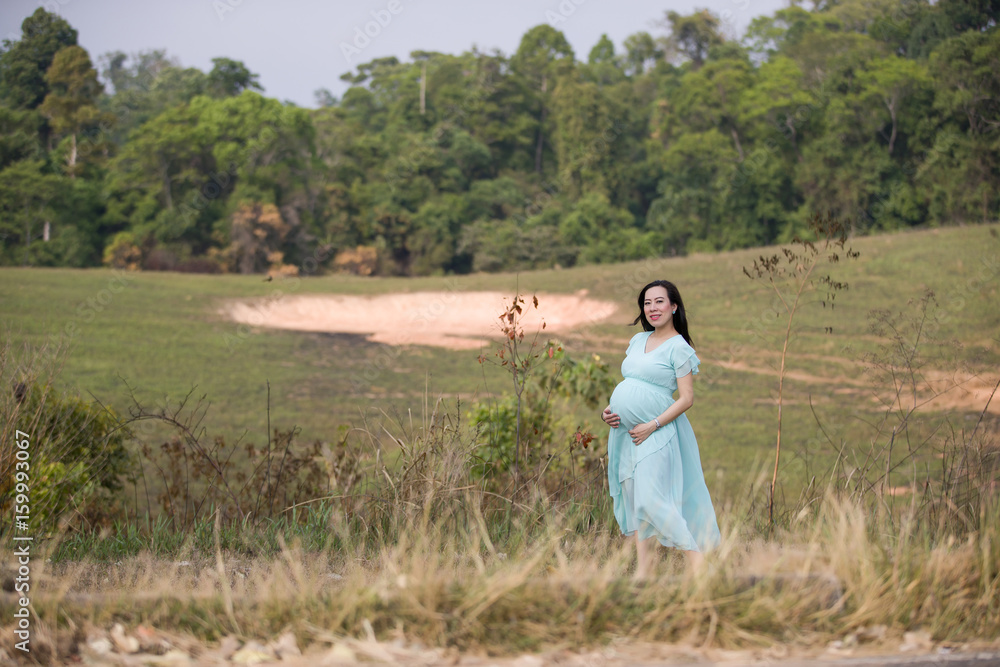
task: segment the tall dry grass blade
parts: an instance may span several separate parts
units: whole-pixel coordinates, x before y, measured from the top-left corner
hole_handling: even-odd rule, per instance
[[[221,545],[220,530],[221,518],[221,510],[217,508],[215,513],[214,524],[214,532],[216,569],[219,579],[225,612],[231,624],[231,629],[238,634],[242,634],[239,623],[236,618],[233,601],[232,592],[229,579],[226,570]]]

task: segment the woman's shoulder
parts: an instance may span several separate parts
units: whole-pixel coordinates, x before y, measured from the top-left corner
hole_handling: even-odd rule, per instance
[[[647,338],[650,332],[646,331],[640,331],[631,337],[627,346],[626,353],[632,352],[631,351],[640,341],[644,344],[645,339]]]
[[[629,343],[630,345],[634,343],[638,340],[644,340],[653,332],[647,331],[639,331],[631,337]]]
[[[672,349],[681,351],[695,353],[694,349],[681,334],[677,334],[668,341],[671,345]]]

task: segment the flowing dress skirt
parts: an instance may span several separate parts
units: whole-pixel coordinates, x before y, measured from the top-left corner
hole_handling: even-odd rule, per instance
[[[660,385],[635,378],[627,378],[614,390],[609,407],[622,418],[619,427],[611,429],[609,440],[609,485],[614,507],[614,514],[623,534],[631,535],[637,531],[640,539],[654,537],[664,546],[693,551],[708,551],[719,544],[720,534],[713,505],[704,478],[697,441],[685,413],[657,430],[639,446],[634,445],[627,431],[638,424],[651,421],[673,403],[672,393]]]

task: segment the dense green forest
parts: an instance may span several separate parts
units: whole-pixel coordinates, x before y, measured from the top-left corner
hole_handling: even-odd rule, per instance
[[[0,67],[0,264],[39,266],[113,266],[162,270],[313,273],[344,269],[364,274],[418,275],[549,267],[745,247],[792,239],[820,212],[848,220],[855,232],[996,220],[1000,208],[1000,0],[819,0],[811,11],[795,5],[755,19],[740,40],[726,38],[720,19],[707,11],[662,16],[658,35],[639,31],[617,46],[604,36],[582,59],[552,24],[530,28],[514,54],[412,52],[409,61],[381,57],[342,75],[350,85],[340,100],[318,89],[315,110],[265,97],[257,78],[242,62],[217,57],[210,73],[183,67],[163,51],[105,54],[93,61],[66,20],[41,8],[23,22],[21,40],[4,42]]]

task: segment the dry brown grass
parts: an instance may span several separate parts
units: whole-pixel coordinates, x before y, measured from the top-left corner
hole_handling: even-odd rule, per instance
[[[117,563],[74,563],[32,571],[35,647],[52,646],[49,655],[71,656],[97,628],[149,626],[174,638],[175,645],[209,648],[228,636],[270,640],[290,631],[306,651],[329,651],[334,645],[368,641],[467,653],[514,654],[572,647],[576,651],[596,651],[625,643],[666,642],[703,650],[760,651],[779,643],[792,651],[822,651],[831,646],[873,644],[899,647],[907,633],[924,633],[932,644],[982,643],[1000,635],[1000,512],[995,501],[986,505],[982,530],[962,538],[935,539],[936,531],[911,517],[875,525],[865,508],[828,496],[818,509],[772,540],[746,539],[747,527],[729,520],[724,543],[700,571],[691,572],[681,559],[667,554],[653,579],[639,583],[629,578],[632,546],[604,532],[572,533],[554,517],[517,554],[497,552],[483,529],[458,534],[418,521],[372,558],[363,549],[309,554],[290,544],[276,559],[206,558],[190,561],[163,561],[144,556]],[[13,656],[10,596],[0,601],[3,647]]]

